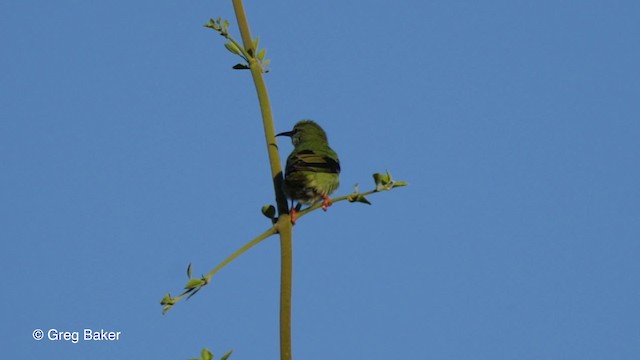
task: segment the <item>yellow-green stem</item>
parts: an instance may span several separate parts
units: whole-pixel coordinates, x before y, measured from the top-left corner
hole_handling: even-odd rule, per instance
[[[270,236],[276,233],[277,229],[274,227],[272,227],[259,236],[254,239],[237,250],[229,256],[217,266],[206,275],[206,278],[210,280],[217,272],[248,250]]]
[[[291,347],[291,326],[292,290],[293,248],[292,225],[289,215],[285,215],[280,217],[277,224],[280,232],[281,254],[281,276],[280,299],[280,352],[281,360],[292,360]]]
[[[291,360],[291,303],[292,281],[292,230],[286,197],[282,189],[283,177],[280,158],[275,137],[275,127],[273,121],[269,97],[263,77],[263,70],[261,65],[255,57],[256,51],[253,47],[253,43],[242,0],[232,0],[241,36],[245,50],[251,55],[249,66],[256,89],[261,111],[265,136],[279,217],[277,226],[280,237],[281,249],[281,278],[280,301],[280,354],[281,360]]]

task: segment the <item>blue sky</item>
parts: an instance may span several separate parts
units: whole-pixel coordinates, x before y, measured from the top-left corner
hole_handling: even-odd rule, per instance
[[[288,131],[298,119],[313,118],[325,128],[342,164],[340,195],[372,186],[371,173],[387,170],[411,186],[370,197],[373,206],[343,203],[304,218],[295,226],[293,323],[294,359],[637,359],[640,354],[640,66],[640,5],[633,1],[489,1],[329,2],[245,2],[252,30],[266,48],[272,71],[266,77],[278,131]],[[276,237],[268,239],[223,270],[207,288],[162,316],[159,301],[165,293],[178,294],[186,280],[186,265],[193,262],[194,274],[207,273],[222,259],[270,225],[258,210],[273,199],[258,105],[249,73],[229,69],[238,61],[224,49],[222,38],[200,25],[217,16],[235,19],[229,1],[53,2],[37,0],[1,3],[0,110],[0,214],[1,262],[4,268],[0,344],[7,358],[180,359],[197,356],[203,346],[219,355],[234,348],[232,359],[274,359],[278,357],[279,246]],[[123,332],[118,342],[33,341],[35,328],[78,332],[86,328]],[[280,142],[283,158],[292,148],[287,142]]]

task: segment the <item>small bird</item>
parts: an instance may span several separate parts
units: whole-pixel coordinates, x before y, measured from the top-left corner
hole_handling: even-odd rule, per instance
[[[337,154],[329,147],[326,133],[318,124],[311,120],[300,120],[291,131],[279,133],[275,136],[287,136],[291,137],[294,148],[287,160],[285,169],[284,192],[292,201],[291,220],[295,223],[297,213],[303,204],[312,204],[322,199],[322,208],[325,212],[331,204],[329,197],[339,186],[340,163]],[[292,205],[295,200],[299,201],[295,209]]]

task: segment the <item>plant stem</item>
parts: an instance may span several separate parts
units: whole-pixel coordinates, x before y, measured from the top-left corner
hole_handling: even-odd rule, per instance
[[[292,360],[291,347],[291,315],[292,281],[293,259],[292,246],[293,248],[292,227],[289,215],[279,217],[278,225],[280,232],[281,254],[281,273],[280,296],[280,354],[281,360]]]
[[[212,270],[204,277],[208,278],[210,282],[210,280],[217,272],[248,250],[270,236],[275,234],[277,230],[275,227],[272,227],[259,236],[254,239],[237,250],[229,256]]]
[[[251,55],[249,66],[256,89],[261,111],[265,136],[278,212],[278,221],[276,225],[280,236],[281,252],[281,278],[280,301],[280,354],[281,360],[291,360],[291,304],[292,282],[292,228],[286,196],[283,191],[283,176],[280,158],[275,137],[275,128],[272,116],[271,107],[261,65],[255,57],[256,53],[253,43],[242,0],[232,0],[241,36],[245,50]]]

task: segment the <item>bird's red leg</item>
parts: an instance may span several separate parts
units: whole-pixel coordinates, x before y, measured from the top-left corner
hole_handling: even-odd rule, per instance
[[[323,197],[322,207],[323,211],[326,211],[328,207],[329,207],[333,204],[332,203],[327,195]]]
[[[297,219],[297,212],[296,208],[292,208],[290,212],[290,217],[292,225],[293,223],[294,225]]]

